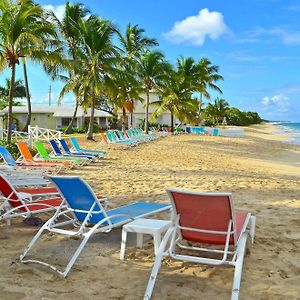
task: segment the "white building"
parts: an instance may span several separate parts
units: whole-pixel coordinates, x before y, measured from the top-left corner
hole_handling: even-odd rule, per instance
[[[145,112],[146,94],[142,94],[141,97],[145,100],[142,102],[138,101],[134,101],[134,108],[133,119],[132,121],[133,127],[137,127],[140,121],[144,119],[145,119]],[[159,116],[155,121],[155,123],[164,124],[168,125],[169,127],[171,124],[171,114],[168,110],[166,112]],[[151,117],[153,113],[156,109],[156,106],[150,104],[152,103],[159,100],[159,99],[158,95],[154,93],[150,93],[150,97],[149,102],[150,102],[149,109],[149,121],[151,121]],[[131,119],[130,113],[127,113],[128,117],[128,124],[131,124]],[[178,119],[174,118],[174,126],[175,126],[179,123]],[[119,114],[122,115],[122,113],[120,110]]]
[[[70,106],[32,106],[31,126],[35,126],[37,125],[42,128],[54,129],[58,130],[68,125],[73,115],[74,111],[74,107]],[[27,106],[13,106],[14,123],[16,124],[16,130],[22,130],[26,123],[28,112]],[[108,119],[112,117],[109,113],[99,110],[95,109],[95,122],[98,123],[99,127],[103,128],[108,126]],[[85,123],[85,119],[90,117],[90,109],[88,109],[86,113],[83,108],[79,107],[77,113],[75,121],[72,127],[82,127]],[[0,118],[2,115],[2,119],[8,112],[8,107],[0,111]]]

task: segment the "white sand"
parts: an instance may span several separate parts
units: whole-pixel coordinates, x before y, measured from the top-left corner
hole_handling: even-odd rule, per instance
[[[235,207],[247,210],[257,216],[257,230],[255,243],[245,259],[241,286],[240,299],[300,299],[300,147],[279,142],[286,137],[274,135],[276,129],[268,124],[246,129],[246,137],[237,139],[231,138],[188,135],[172,136],[124,151],[112,149],[102,162],[69,172],[81,176],[88,181],[98,194],[107,196],[115,206],[138,200],[169,203],[164,189],[171,187],[194,189],[200,191],[224,191],[233,193]],[[142,299],[153,262],[153,245],[149,241],[142,250],[135,247],[133,235],[126,249],[126,259],[123,264],[118,259],[120,243],[120,229],[106,236],[96,235],[86,246],[67,279],[62,279],[53,272],[42,266],[20,264],[18,258],[24,247],[38,229],[24,225],[20,220],[15,220],[9,228],[3,221],[0,226],[0,299],[127,299]],[[153,300],[174,299],[230,299],[233,269],[229,268],[213,268],[168,260],[162,266],[154,291]],[[80,242],[68,238],[46,235],[34,253],[35,257],[43,258],[59,265],[63,265],[70,252]],[[85,147],[94,147],[98,144],[90,142]]]

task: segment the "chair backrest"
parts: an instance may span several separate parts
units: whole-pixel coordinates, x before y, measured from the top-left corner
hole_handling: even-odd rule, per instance
[[[230,235],[230,245],[236,245],[235,217],[233,211],[233,206],[230,193],[201,193],[183,190],[169,189],[167,192],[171,200],[174,212],[176,212],[176,216],[179,216],[179,226],[193,228],[197,230],[227,232],[230,220],[232,222],[232,226],[231,230],[234,232]],[[180,232],[183,239],[189,241],[219,245],[224,245],[226,240],[226,234],[221,234],[193,231],[181,229]]]
[[[115,138],[113,136],[110,131],[106,131],[108,132],[105,132],[105,135],[109,141],[110,142],[116,142]]]
[[[65,200],[69,207],[75,210],[82,210],[89,211],[96,201],[96,204],[93,210],[94,212],[98,212],[104,209],[98,200],[96,196],[89,185],[79,177],[72,176],[68,177],[57,177],[51,176],[50,179],[57,187],[61,195]],[[91,223],[96,223],[103,218],[103,213],[98,213],[90,217],[89,222]],[[74,211],[74,213],[78,221],[83,222],[87,215],[87,213],[79,212]]]
[[[54,140],[49,140],[50,143],[54,152],[55,152],[55,154],[59,155],[63,155],[58,146]]]
[[[218,136],[219,134],[219,129],[218,128],[214,128],[213,131],[213,136]]]
[[[19,201],[19,198],[15,190],[5,178],[4,176],[0,174],[0,193],[6,198],[7,198],[9,202],[12,207],[17,207],[22,205],[21,201]],[[13,201],[9,201],[10,200],[15,200]],[[24,208],[23,209],[24,211]]]
[[[8,166],[16,166],[17,164],[16,162],[9,152],[4,146],[0,146],[0,154],[3,159]]]
[[[71,137],[70,140],[75,150],[80,151],[81,151],[81,148],[76,138],[75,137]]]
[[[104,142],[107,143],[108,143],[108,140],[106,136],[103,132],[100,132],[101,137]]]
[[[35,145],[37,149],[37,150],[42,157],[42,158],[47,159],[49,159],[49,154],[46,149],[42,143],[43,142],[37,141],[36,140]]]
[[[18,141],[17,146],[23,158],[27,161],[35,162],[34,161],[34,159],[26,143],[24,142],[19,142]]]
[[[66,153],[71,154],[70,148],[69,147],[64,139],[60,139],[59,141],[62,147]]]

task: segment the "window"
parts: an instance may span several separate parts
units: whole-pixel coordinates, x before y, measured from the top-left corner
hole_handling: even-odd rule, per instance
[[[61,126],[64,127],[68,126],[71,120],[71,118],[62,118],[61,122]]]

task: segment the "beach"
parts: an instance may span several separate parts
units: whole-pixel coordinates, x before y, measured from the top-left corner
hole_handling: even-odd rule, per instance
[[[191,189],[198,191],[230,192],[233,194],[234,206],[250,212],[257,217],[255,242],[245,257],[241,284],[240,299],[300,299],[300,146],[286,143],[291,139],[288,135],[276,134],[277,128],[269,123],[245,128],[245,138],[235,138],[182,134],[168,137],[125,150],[110,148],[106,157],[97,163],[70,171],[64,174],[82,176],[92,187],[97,195],[103,195],[109,199],[111,208],[135,201],[147,201],[169,203],[165,188]],[[108,234],[98,234],[92,237],[76,262],[67,279],[61,278],[54,272],[43,266],[32,264],[20,264],[18,257],[38,229],[24,224],[20,219],[14,219],[11,226],[7,226],[4,221],[0,225],[0,300],[19,299],[124,299],[128,300],[142,299],[144,294],[154,259],[153,245],[149,238],[142,249],[136,247],[134,234],[131,235],[126,248],[125,261],[120,263],[119,257],[121,230],[115,230]],[[230,299],[233,274],[233,268],[211,267],[167,259],[163,263],[154,288],[153,300],[192,299]],[[46,234],[32,255],[61,266],[65,263],[80,241],[66,237]],[[87,142],[81,137],[80,142],[84,148],[97,148],[96,142]],[[46,221],[49,214],[41,217]],[[169,217],[165,214],[157,217]]]

